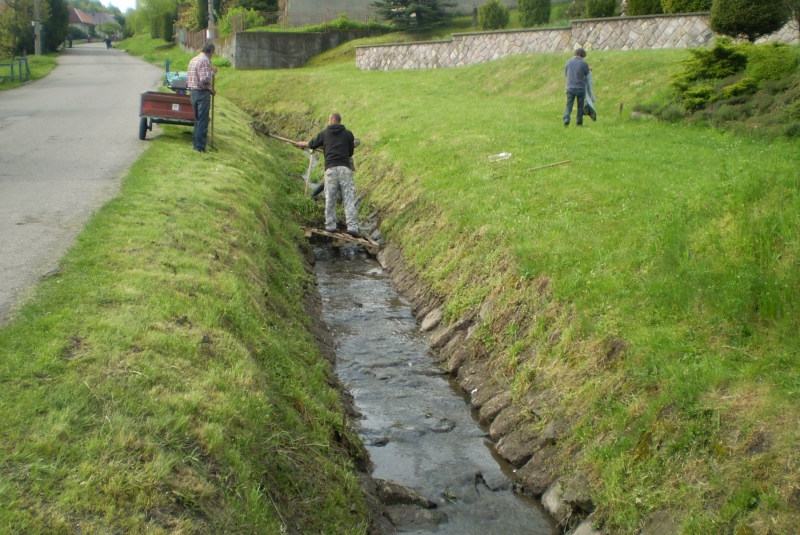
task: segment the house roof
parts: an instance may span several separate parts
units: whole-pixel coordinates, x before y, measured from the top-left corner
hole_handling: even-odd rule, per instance
[[[81,10],[73,7],[70,11],[70,17],[69,24],[95,24],[92,19]]]
[[[86,15],[91,19],[91,23],[99,25],[105,22],[116,22],[115,17],[111,14],[104,12],[91,12]]]

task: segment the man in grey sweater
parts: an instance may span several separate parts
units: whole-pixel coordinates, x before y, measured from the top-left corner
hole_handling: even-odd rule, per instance
[[[586,78],[590,71],[588,64],[585,61],[586,53],[583,48],[578,48],[575,52],[575,56],[568,61],[565,66],[566,88],[567,102],[563,120],[565,126],[569,126],[572,109],[574,102],[577,96],[577,119],[576,123],[579,127],[583,125],[584,106],[586,90]]]

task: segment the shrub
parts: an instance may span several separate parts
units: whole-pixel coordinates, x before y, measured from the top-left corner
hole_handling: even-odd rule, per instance
[[[672,105],[668,105],[659,110],[658,117],[662,119],[671,123],[675,123],[682,119],[684,115],[683,111],[679,108]]]
[[[135,29],[134,24],[130,23],[131,22],[126,22],[125,26],[123,28],[122,35],[124,39],[126,39],[132,37],[135,33]]]
[[[551,16],[551,4],[550,0],[518,0],[518,7],[520,18],[520,22],[523,27],[529,27],[549,23]]]
[[[741,111],[737,107],[726,104],[724,104],[715,112],[713,117],[715,123],[734,121],[739,120],[743,118]]]
[[[588,18],[602,18],[614,16],[617,2],[615,0],[586,0],[586,13]]]
[[[478,8],[478,19],[479,27],[484,30],[496,30],[505,28],[508,24],[509,20],[509,9],[498,0],[490,0]]]
[[[244,21],[244,29],[263,26],[265,22],[263,17],[256,10],[240,7],[229,10],[220,20],[219,29],[221,37],[233,33],[232,20],[237,17],[243,17]]]
[[[734,75],[744,70],[747,66],[748,56],[740,45],[734,45],[730,39],[719,38],[713,48],[697,48],[689,49],[691,57],[684,61],[684,72],[675,77],[674,81],[682,81],[690,83],[698,80],[709,79],[719,79]]]
[[[748,51],[748,74],[757,81],[778,80],[792,73],[797,68],[797,58],[793,47],[778,42],[750,47]]]
[[[644,15],[659,14],[663,13],[663,10],[661,0],[629,0],[627,6],[627,16],[633,16]]]
[[[161,38],[163,35],[162,31],[163,25],[163,19],[160,17],[153,17],[150,22],[150,35],[152,39]]]
[[[793,86],[794,78],[791,76],[787,76],[779,80],[768,80],[764,82],[763,87],[766,91],[768,91],[771,95],[775,95],[784,91]]]
[[[684,92],[682,96],[682,106],[688,111],[693,112],[704,107],[714,101],[715,94],[712,85],[702,85],[691,87]]]
[[[716,33],[736,38],[747,38],[750,42],[754,42],[760,37],[771,33],[779,29],[787,22],[789,15],[785,0],[714,0],[709,19],[709,24],[712,30]]]
[[[340,13],[338,18],[328,24],[329,27],[333,29],[343,30],[356,29],[363,29],[367,27],[366,24],[349,18],[346,13]]]
[[[162,34],[162,38],[167,42],[174,42],[174,32],[173,13],[163,13],[161,16],[162,20],[161,27]]]
[[[231,67],[231,62],[227,59],[222,57],[216,56],[214,56],[211,61],[212,64],[217,67]]]
[[[82,39],[86,39],[87,34],[82,28],[75,26],[69,26],[68,32],[74,41],[75,40]]]
[[[800,121],[794,121],[786,125],[783,132],[785,136],[790,137],[800,137]]]
[[[758,82],[753,78],[748,76],[743,78],[736,83],[723,88],[722,93],[722,98],[727,99],[742,95],[755,93],[758,89]]]
[[[706,12],[710,10],[712,6],[712,0],[661,0],[663,12],[668,14],[675,13],[689,13]]]
[[[799,101],[792,104],[788,109],[788,117],[791,119],[800,121],[800,101]]]
[[[573,0],[570,6],[565,10],[564,15],[569,19],[577,19],[584,18],[586,15],[587,6],[586,8],[586,0]]]

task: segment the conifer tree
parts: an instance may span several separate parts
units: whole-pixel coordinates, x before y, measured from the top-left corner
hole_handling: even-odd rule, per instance
[[[788,21],[789,13],[784,0],[714,0],[709,19],[709,25],[714,32],[736,38],[746,38],[753,43],[760,37],[774,32],[782,27]]]
[[[520,18],[520,22],[523,27],[530,27],[549,23],[551,15],[551,0],[518,0],[518,7]]]
[[[628,0],[627,9],[627,15],[631,16],[650,15],[663,13],[663,10],[661,0]]]
[[[712,5],[712,0],[661,0],[663,12],[668,14],[677,13],[691,13],[706,12],[710,10]]]
[[[444,9],[448,7],[456,7],[456,3],[444,3],[437,0],[379,0],[371,5],[377,8],[379,15],[397,29],[402,30],[419,30],[431,28],[440,25],[449,19],[450,15]]]

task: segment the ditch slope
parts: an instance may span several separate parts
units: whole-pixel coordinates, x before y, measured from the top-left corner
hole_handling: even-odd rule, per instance
[[[289,72],[239,73],[220,83],[221,89],[275,133],[305,139],[324,126],[326,114],[337,110],[362,142],[355,159],[362,215],[378,217],[387,244],[380,258],[399,290],[411,300],[442,366],[453,374],[489,426],[500,454],[516,466],[519,490],[539,497],[566,527],[587,520],[611,533],[793,533],[800,514],[797,414],[793,407],[800,383],[795,325],[799,282],[794,263],[798,253],[798,144],[794,141],[765,142],[697,127],[629,121],[630,104],[665,95],[670,72],[679,69],[685,51],[590,53],[600,98],[597,121],[581,129],[561,127],[563,54],[514,57],[463,69],[366,74],[344,64]],[[567,159],[571,164],[533,173],[527,169]],[[512,158],[494,163],[487,156],[510,151]]]
[[[302,297],[313,295],[313,278],[297,245],[304,241],[296,218],[305,210],[293,158],[281,147],[268,147],[250,134],[246,116],[219,95],[216,99],[214,150],[204,155],[192,151],[187,128],[166,127],[123,180],[121,193],[95,214],[55,272],[37,286],[33,296],[0,333],[0,534],[136,533],[251,534],[366,533],[378,528],[378,515],[360,487],[358,468],[364,461],[359,440],[347,422],[347,403],[317,342],[311,309]]]

